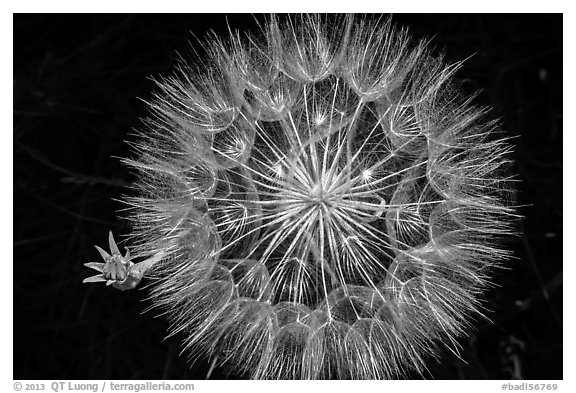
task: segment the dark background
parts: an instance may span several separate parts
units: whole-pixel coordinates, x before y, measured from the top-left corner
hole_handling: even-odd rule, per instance
[[[255,29],[254,17],[247,15],[14,15],[14,379],[204,379],[209,366],[200,360],[190,370],[185,355],[180,355],[180,337],[164,340],[167,324],[165,318],[142,312],[148,305],[145,291],[118,292],[102,285],[82,285],[81,280],[92,273],[81,264],[100,259],[92,244],[106,245],[109,229],[118,235],[127,232],[126,224],[115,217],[122,205],[114,201],[132,179],[116,157],[127,156],[128,148],[124,141],[145,111],[144,102],[155,88],[150,76],[167,75],[175,64],[176,51],[187,55],[193,36],[203,37],[210,28],[226,36],[226,20],[232,28]],[[476,102],[494,107],[493,116],[501,118],[503,128],[515,138],[518,179],[518,204],[525,219],[518,225],[522,235],[507,242],[517,257],[494,275],[495,287],[487,294],[490,322],[479,319],[469,337],[461,339],[463,362],[446,350],[437,362],[430,358],[428,379],[561,379],[563,345],[562,242],[562,15],[450,15],[394,15],[397,24],[410,26],[414,37],[431,37],[439,49],[446,48],[447,60],[457,61],[475,54],[456,75],[468,90],[484,89]],[[223,370],[215,370],[212,378],[226,378]]]

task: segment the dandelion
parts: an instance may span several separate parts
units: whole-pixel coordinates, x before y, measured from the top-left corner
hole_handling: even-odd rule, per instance
[[[481,314],[482,293],[490,281],[490,271],[509,255],[498,244],[498,239],[512,232],[511,179],[507,173],[510,144],[500,136],[497,123],[487,120],[487,109],[474,106],[471,98],[462,95],[451,80],[461,63],[449,64],[429,50],[426,41],[414,42],[405,29],[396,29],[390,20],[374,20],[364,17],[328,17],[305,15],[280,19],[271,16],[262,29],[262,37],[233,32],[228,42],[212,36],[205,43],[208,55],[201,64],[182,61],[174,75],[158,81],[159,89],[149,104],[152,112],[134,145],[135,157],[123,161],[138,172],[134,193],[125,198],[136,257],[146,259],[136,266],[111,243],[112,257],[99,249],[107,264],[87,265],[104,273],[91,281],[106,281],[118,285],[132,277],[136,285],[144,274],[153,279],[152,303],[170,317],[170,334],[182,334],[185,347],[193,357],[208,357],[216,364],[257,379],[399,378],[411,371],[424,372],[426,358],[435,354],[440,345],[458,353],[457,339],[469,329],[472,318]]]

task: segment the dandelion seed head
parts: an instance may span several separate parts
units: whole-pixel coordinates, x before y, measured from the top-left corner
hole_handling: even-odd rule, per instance
[[[482,291],[488,282],[488,271],[506,258],[507,252],[498,247],[497,239],[511,233],[510,178],[506,176],[510,145],[499,136],[496,123],[485,120],[486,112],[458,93],[450,79],[459,65],[449,65],[429,51],[425,42],[413,42],[405,29],[396,29],[390,20],[373,20],[362,17],[340,17],[329,21],[323,16],[307,15],[282,19],[271,17],[262,29],[263,37],[233,33],[228,43],[213,37],[207,39],[207,66],[198,68],[183,62],[173,76],[158,81],[159,91],[150,103],[151,114],[137,142],[135,158],[124,160],[139,173],[135,194],[125,198],[139,256],[163,255],[149,272],[157,278],[151,294],[155,305],[168,313],[172,334],[183,334],[185,348],[195,357],[204,356],[253,378],[287,379],[346,378],[371,379],[399,377],[410,371],[424,372],[426,357],[434,355],[439,344],[458,352],[457,337],[465,333],[473,316],[479,314]]]

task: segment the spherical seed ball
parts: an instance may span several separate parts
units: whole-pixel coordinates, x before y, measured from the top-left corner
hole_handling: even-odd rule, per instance
[[[362,379],[398,378],[410,370],[423,371],[426,356],[434,354],[440,344],[457,349],[456,338],[465,333],[480,304],[482,292],[489,280],[489,271],[508,256],[498,245],[498,238],[511,233],[510,179],[507,173],[509,144],[499,136],[496,123],[486,120],[486,109],[476,107],[458,92],[451,79],[459,64],[449,65],[428,50],[425,42],[412,42],[406,30],[394,28],[390,19],[377,21],[364,17],[341,17],[328,20],[315,14],[282,19],[270,17],[259,37],[234,34],[227,41],[210,37],[205,44],[209,52],[202,69],[183,63],[173,75],[158,82],[159,90],[150,103],[152,113],[136,144],[136,157],[125,161],[139,171],[136,194],[127,198],[130,218],[141,255],[166,255],[152,270],[157,279],[151,298],[170,315],[172,334],[183,333],[186,347],[194,356],[203,355],[252,378],[287,379],[347,378]]]

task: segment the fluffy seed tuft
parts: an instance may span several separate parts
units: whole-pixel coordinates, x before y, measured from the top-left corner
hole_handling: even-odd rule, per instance
[[[406,31],[393,27],[391,20],[306,15],[281,19],[272,16],[262,29],[262,37],[233,33],[228,43],[214,37],[207,40],[208,56],[201,68],[182,62],[173,75],[158,81],[159,90],[150,104],[151,114],[135,146],[135,158],[124,161],[139,172],[135,194],[126,198],[137,254],[142,257],[160,256],[147,274],[157,279],[152,290],[153,303],[169,314],[171,334],[183,333],[186,347],[194,357],[204,356],[253,378],[284,379],[350,378],[357,379],[396,378],[411,370],[424,371],[426,357],[434,354],[439,343],[458,351],[457,337],[465,333],[472,317],[479,314],[481,294],[489,282],[489,272],[509,254],[498,247],[498,239],[512,232],[510,223],[515,214],[510,202],[511,181],[508,171],[510,144],[499,136],[497,124],[486,120],[486,111],[460,95],[450,79],[460,64],[449,65],[428,50],[426,42],[413,42]]]

